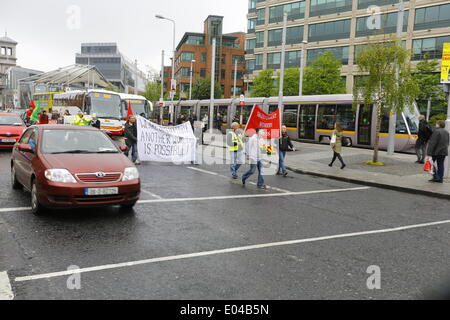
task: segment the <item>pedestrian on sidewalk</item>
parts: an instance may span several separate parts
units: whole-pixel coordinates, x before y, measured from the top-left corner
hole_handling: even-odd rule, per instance
[[[426,151],[428,142],[430,139],[433,132],[431,128],[424,115],[419,116],[419,123],[418,138],[416,142],[415,149],[418,160],[417,159],[416,163],[424,164],[426,156]]]
[[[287,132],[287,128],[286,126],[282,126],[282,135],[279,142],[279,164],[278,168],[277,175],[282,175],[286,177],[288,174],[287,169],[285,163],[287,151],[295,151],[295,149],[292,142],[290,137]]]
[[[428,144],[428,148],[427,152],[429,156],[431,156],[435,164],[433,180],[432,178],[429,182],[443,183],[444,173],[444,169],[445,159],[448,155],[449,141],[450,139],[448,131],[446,131],[445,126],[446,126],[445,121],[441,120],[436,123],[436,128],[433,133]]]
[[[258,127],[255,134],[249,139],[248,146],[248,156],[250,160],[250,170],[243,176],[242,181],[243,185],[245,186],[247,179],[251,176],[258,170],[258,180],[257,187],[260,189],[267,189],[262,173],[263,166],[262,159],[262,154],[261,150],[262,142],[264,135],[264,130]]]
[[[136,120],[135,116],[130,116],[126,124],[125,125],[125,141],[128,148],[128,149],[125,153],[125,154],[128,158],[129,154],[130,150],[132,154],[132,161],[137,165],[141,164],[138,160],[137,139],[137,129]]]
[[[342,152],[342,145],[343,131],[344,131],[340,123],[336,123],[335,125],[335,129],[333,133],[333,137],[331,142],[331,146],[334,153],[333,159],[331,163],[328,165],[333,168],[334,163],[338,158],[342,165],[341,167],[342,171],[346,166],[346,164],[345,164],[341,154]]]
[[[242,157],[245,145],[244,144],[244,140],[243,135],[240,129],[240,125],[236,122],[231,125],[231,131],[227,135],[227,142],[228,148],[230,155],[230,168],[233,179],[238,180],[238,171],[243,163],[243,157]]]

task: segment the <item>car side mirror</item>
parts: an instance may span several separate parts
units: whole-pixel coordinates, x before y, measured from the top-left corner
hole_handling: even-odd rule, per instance
[[[130,149],[126,146],[120,146],[120,150],[123,152],[129,151],[127,150]]]
[[[20,144],[18,147],[19,151],[29,153],[33,153],[33,150],[31,145],[27,144]]]

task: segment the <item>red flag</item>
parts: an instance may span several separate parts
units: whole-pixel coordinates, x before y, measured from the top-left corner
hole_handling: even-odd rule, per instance
[[[256,133],[256,128],[260,128],[264,129],[266,134],[265,139],[269,140],[272,139],[281,137],[281,113],[279,108],[275,113],[269,114],[265,112],[257,105],[255,105],[252,112],[246,127],[245,131],[246,135],[250,136]]]
[[[32,109],[33,111],[36,107],[35,102],[32,100],[31,99],[30,106]]]
[[[129,101],[128,108],[128,112],[127,116],[126,121],[129,121],[129,118],[134,115],[131,105],[131,104]]]

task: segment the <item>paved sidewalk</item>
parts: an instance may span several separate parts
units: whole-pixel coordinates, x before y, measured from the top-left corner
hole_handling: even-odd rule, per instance
[[[366,164],[367,161],[372,160],[373,150],[357,148],[343,148],[343,155],[347,168],[343,170],[340,169],[341,166],[338,159],[332,169],[328,165],[331,161],[333,155],[329,145],[319,144],[311,144],[294,142],[297,152],[288,152],[286,164],[289,170],[299,173],[312,175],[360,184],[411,193],[420,194],[436,197],[450,199],[450,182],[447,178],[444,184],[439,184],[428,182],[432,177],[430,174],[423,171],[423,165],[414,163],[417,159],[415,155],[411,154],[401,154],[397,153],[392,156],[387,156],[386,152],[380,151],[378,159],[386,165],[382,167],[370,166]],[[224,147],[220,142],[216,141],[211,144],[220,147]],[[210,144],[209,136],[205,136],[205,143]]]

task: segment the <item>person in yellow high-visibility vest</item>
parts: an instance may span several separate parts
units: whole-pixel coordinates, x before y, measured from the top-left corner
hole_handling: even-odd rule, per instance
[[[90,125],[90,121],[89,121],[85,118],[83,113],[81,112],[79,112],[77,116],[72,123],[72,125],[81,126],[88,126]]]
[[[237,123],[233,123],[231,127],[232,130],[228,132],[227,136],[227,140],[228,150],[230,154],[230,169],[232,174],[232,178],[236,180],[238,176],[237,172],[244,163],[243,160],[243,154],[245,145],[243,136],[240,129],[240,125]]]

